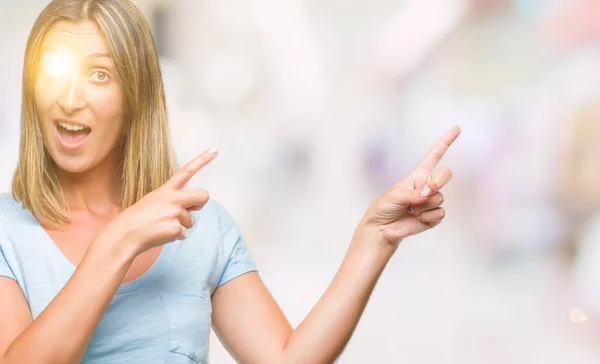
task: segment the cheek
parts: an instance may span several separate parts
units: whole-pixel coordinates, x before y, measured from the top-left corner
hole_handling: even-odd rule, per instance
[[[124,104],[121,90],[117,87],[113,87],[98,91],[90,95],[89,104],[94,111],[97,127],[102,129],[104,134],[118,134],[123,124],[124,114]]]
[[[51,92],[40,85],[40,82],[37,82],[34,89],[34,94],[35,106],[38,117],[42,120],[44,120],[50,109],[54,99],[55,99],[55,95]]]

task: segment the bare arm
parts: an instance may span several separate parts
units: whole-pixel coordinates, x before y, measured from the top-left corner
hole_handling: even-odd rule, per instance
[[[75,273],[59,293],[33,322],[21,290],[13,279],[5,278],[0,279],[0,347],[2,355],[1,364],[26,363],[80,363],[96,326],[119,286],[133,260],[134,255],[114,246],[92,244]]]
[[[326,291],[308,315],[294,331],[290,337],[284,349],[282,363],[332,363],[341,353],[347,344],[361,317],[377,282],[387,263],[395,251],[394,247],[379,247],[375,248],[371,242],[374,236],[368,236],[367,230],[358,230],[352,242],[340,268]]]
[[[308,315],[295,330],[291,330],[287,321],[257,274],[248,274],[237,278],[218,288],[213,295],[213,320],[217,334],[234,356],[244,363],[271,363],[275,364],[316,363],[331,363],[339,356],[348,342],[361,316],[382,271],[402,240],[430,229],[442,222],[446,211],[442,208],[443,196],[437,192],[451,180],[452,172],[446,168],[433,173],[435,166],[460,133],[460,128],[455,127],[448,131],[432,148],[415,171],[405,178],[399,181],[370,205],[356,230],[349,248],[340,268],[326,291]]]
[[[205,190],[181,191],[191,177],[216,157],[215,151],[203,153],[184,166],[162,186],[149,194],[124,211],[94,238],[76,271],[63,288],[35,320],[31,320],[26,302],[16,282],[6,278],[0,278],[0,364],[55,363],[80,363],[97,325],[136,256],[149,249],[187,237],[187,231],[194,223],[188,209],[192,208],[201,209],[210,197]]]
[[[244,363],[331,363],[338,357],[345,347],[357,325],[372,292],[384,268],[395,250],[392,246],[374,250],[369,237],[356,234],[338,272],[329,287],[307,316],[296,329],[292,330],[280,309],[256,273],[246,274],[231,281],[216,290],[213,296],[213,322],[217,334],[225,346],[238,361]]]

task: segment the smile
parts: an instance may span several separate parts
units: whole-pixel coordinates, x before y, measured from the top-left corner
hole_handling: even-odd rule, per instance
[[[85,126],[78,123],[64,120],[58,120],[55,124],[56,136],[58,141],[62,148],[72,151],[79,149],[84,143],[91,132],[91,128]]]

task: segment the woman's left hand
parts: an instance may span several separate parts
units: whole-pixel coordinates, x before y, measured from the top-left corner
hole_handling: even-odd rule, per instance
[[[441,169],[434,173],[434,169],[450,146],[460,134],[460,127],[454,127],[447,132],[430,150],[426,156],[416,169],[406,177],[398,182],[371,204],[361,222],[362,228],[374,228],[381,243],[395,247],[405,238],[422,232],[432,228],[441,223],[445,215],[445,211],[441,206],[444,199],[440,190],[452,179],[452,172],[446,168]]]

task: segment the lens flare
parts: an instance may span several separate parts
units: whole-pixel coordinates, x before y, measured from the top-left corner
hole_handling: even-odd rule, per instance
[[[47,76],[53,79],[65,78],[69,73],[73,63],[71,58],[68,54],[64,53],[53,52],[45,55],[44,60],[44,71]]]

